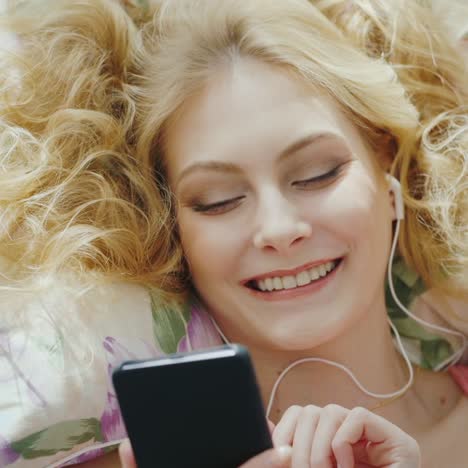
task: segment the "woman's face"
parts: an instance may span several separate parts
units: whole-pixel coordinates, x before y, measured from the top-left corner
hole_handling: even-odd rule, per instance
[[[179,202],[177,214],[181,240],[196,289],[229,338],[247,343],[287,350],[309,349],[339,336],[383,297],[383,282],[391,238],[392,202],[372,153],[354,126],[330,99],[313,92],[284,70],[249,59],[239,59],[232,68],[216,73],[204,91],[186,103],[179,116],[168,129],[166,159],[169,183]]]

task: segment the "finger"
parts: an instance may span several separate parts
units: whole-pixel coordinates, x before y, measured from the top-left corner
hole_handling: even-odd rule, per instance
[[[273,422],[268,419],[267,418],[267,422],[270,433],[270,435],[272,435],[274,431],[276,426],[275,425]]]
[[[321,410],[320,417],[314,436],[309,453],[308,462],[311,468],[333,468],[335,465],[335,459],[332,448],[332,442],[338,430],[350,411],[338,405],[328,405]]]
[[[238,468],[290,468],[292,449],[290,446],[284,446],[271,449],[266,451],[249,460],[240,467]]]
[[[298,417],[292,444],[293,448],[292,461],[291,468],[299,468],[308,467],[310,462],[310,455],[315,432],[320,419],[321,409],[313,405],[305,406]]]
[[[363,453],[362,446],[363,441],[366,448],[364,452],[367,456],[367,442],[371,441],[376,444],[380,444],[388,438],[387,429],[381,427],[381,425],[368,415],[370,412],[362,408],[353,408],[341,426],[337,431],[332,443],[332,449],[338,464],[346,468],[354,466],[355,462],[365,460],[355,460],[355,455],[362,457]],[[360,454],[355,453],[352,446],[359,443]],[[371,462],[368,458],[365,462]]]
[[[297,422],[299,416],[302,410],[301,406],[294,406],[289,407],[283,415],[280,421],[276,426],[273,432],[272,437],[274,446],[281,446],[292,445],[293,440]]]
[[[121,464],[123,468],[137,468],[137,466],[134,457],[132,448],[129,439],[127,439],[121,443],[119,447],[119,453]]]
[[[337,432],[332,442],[332,448],[337,462],[344,467],[353,467],[355,461],[365,461],[373,466],[383,465],[401,462],[414,463],[419,459],[419,448],[416,441],[396,426],[385,419],[363,408],[354,408],[350,412]],[[353,450],[353,446],[362,441],[366,441],[367,460],[354,460],[357,453]]]

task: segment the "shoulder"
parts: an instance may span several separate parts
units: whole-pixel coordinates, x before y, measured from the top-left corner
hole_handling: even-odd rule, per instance
[[[423,453],[424,462],[424,466],[428,468],[438,468],[442,466],[459,467],[466,466],[466,461],[468,457],[468,446],[466,443],[466,432],[462,429],[465,428],[468,415],[468,398],[460,398],[457,404],[452,411],[421,438],[420,442]]]

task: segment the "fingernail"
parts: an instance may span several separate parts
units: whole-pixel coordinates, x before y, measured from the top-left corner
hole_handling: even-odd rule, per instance
[[[280,458],[281,462],[284,462],[288,460],[292,457],[292,447],[290,446],[282,446],[277,448],[277,452]]]

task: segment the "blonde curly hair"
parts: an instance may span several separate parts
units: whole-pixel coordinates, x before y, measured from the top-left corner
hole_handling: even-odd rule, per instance
[[[11,9],[5,24],[18,34],[18,50],[2,58],[2,70],[11,70],[0,78],[0,254],[16,264],[14,277],[22,278],[48,271],[70,270],[96,272],[157,287],[166,298],[180,297],[187,288],[187,276],[177,230],[170,190],[164,182],[164,132],[186,99],[202,87],[218,64],[245,55],[292,70],[300,78],[333,96],[373,146],[391,157],[391,170],[401,181],[407,210],[399,242],[400,252],[427,284],[449,294],[468,297],[468,81],[462,56],[427,2],[396,0],[283,0],[279,1],[199,0],[122,1],[112,0],[23,0]]]

